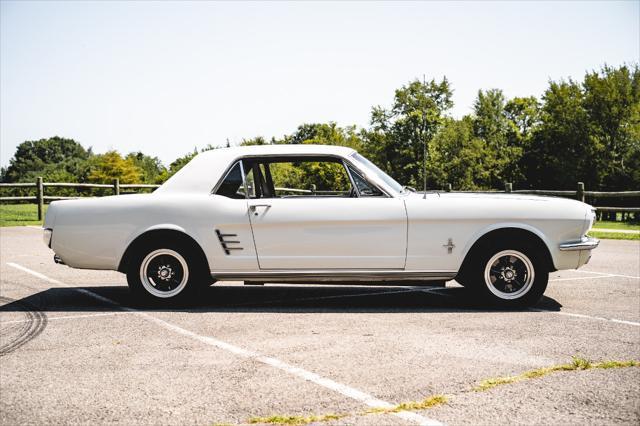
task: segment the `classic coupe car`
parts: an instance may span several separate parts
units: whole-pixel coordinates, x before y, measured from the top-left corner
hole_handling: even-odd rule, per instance
[[[537,303],[547,287],[549,271],[578,268],[586,263],[599,240],[586,236],[596,216],[591,206],[574,200],[514,194],[417,193],[401,185],[357,152],[346,147],[307,145],[270,145],[215,149],[198,155],[153,193],[52,202],[44,222],[44,242],[55,252],[54,260],[74,268],[116,270],[125,273],[132,293],[145,300],[172,301],[192,295],[200,287],[221,280],[239,280],[248,283],[321,283],[325,282],[398,283],[454,280],[500,306],[522,306]]]

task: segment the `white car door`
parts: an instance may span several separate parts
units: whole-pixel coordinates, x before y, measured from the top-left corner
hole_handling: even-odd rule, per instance
[[[311,184],[312,189],[282,188],[289,181],[286,176],[296,175],[296,181],[306,178],[290,165],[281,166],[279,172],[272,162],[268,171],[261,165],[266,178],[254,167],[256,182],[248,175],[249,186],[265,187],[259,198],[249,198],[248,209],[260,270],[294,270],[361,269],[374,270],[403,269],[405,264],[407,237],[407,218],[403,200],[386,196],[380,192],[375,196],[356,196],[372,194],[354,188],[342,163],[333,161],[344,171],[344,176],[337,175],[338,169],[334,166],[329,174],[334,179],[342,181],[340,187],[321,188]],[[323,164],[319,167],[306,167],[309,173],[321,173]],[[252,165],[247,165],[250,175]],[[316,163],[322,163],[322,159],[317,159]],[[261,178],[269,182],[258,182]],[[270,182],[272,189],[267,189]]]

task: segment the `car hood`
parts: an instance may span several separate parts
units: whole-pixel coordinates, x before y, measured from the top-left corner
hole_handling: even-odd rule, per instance
[[[588,210],[594,209],[593,207],[585,203],[568,198],[515,193],[472,193],[458,192],[454,193],[448,192],[428,192],[425,198],[423,193],[412,193],[406,196],[413,200],[423,198],[426,200],[440,199],[444,201],[449,200],[453,202],[466,202],[470,204],[482,204],[489,202],[501,205],[516,205],[520,206],[524,203],[529,205],[534,204],[538,206],[545,204],[555,209],[562,208],[569,208],[573,209],[578,208]]]

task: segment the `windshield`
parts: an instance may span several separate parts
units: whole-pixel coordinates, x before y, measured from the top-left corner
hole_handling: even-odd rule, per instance
[[[368,171],[373,175],[385,183],[389,187],[395,191],[399,193],[403,193],[403,186],[396,181],[391,177],[384,172],[373,163],[358,153],[357,152],[352,155],[353,159],[361,165]]]

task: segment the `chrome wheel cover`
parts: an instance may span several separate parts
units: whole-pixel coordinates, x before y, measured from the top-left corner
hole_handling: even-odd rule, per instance
[[[533,285],[535,278],[535,273],[533,265],[530,259],[524,254],[515,250],[505,250],[495,254],[490,258],[485,267],[484,276],[485,283],[492,294],[501,299],[508,300],[518,299],[528,293]]]
[[[170,298],[175,296],[184,290],[188,281],[189,275],[188,265],[186,261],[180,254],[173,250],[167,249],[159,249],[153,251],[146,256],[141,263],[139,273],[141,282],[146,291],[155,296],[161,298]]]

